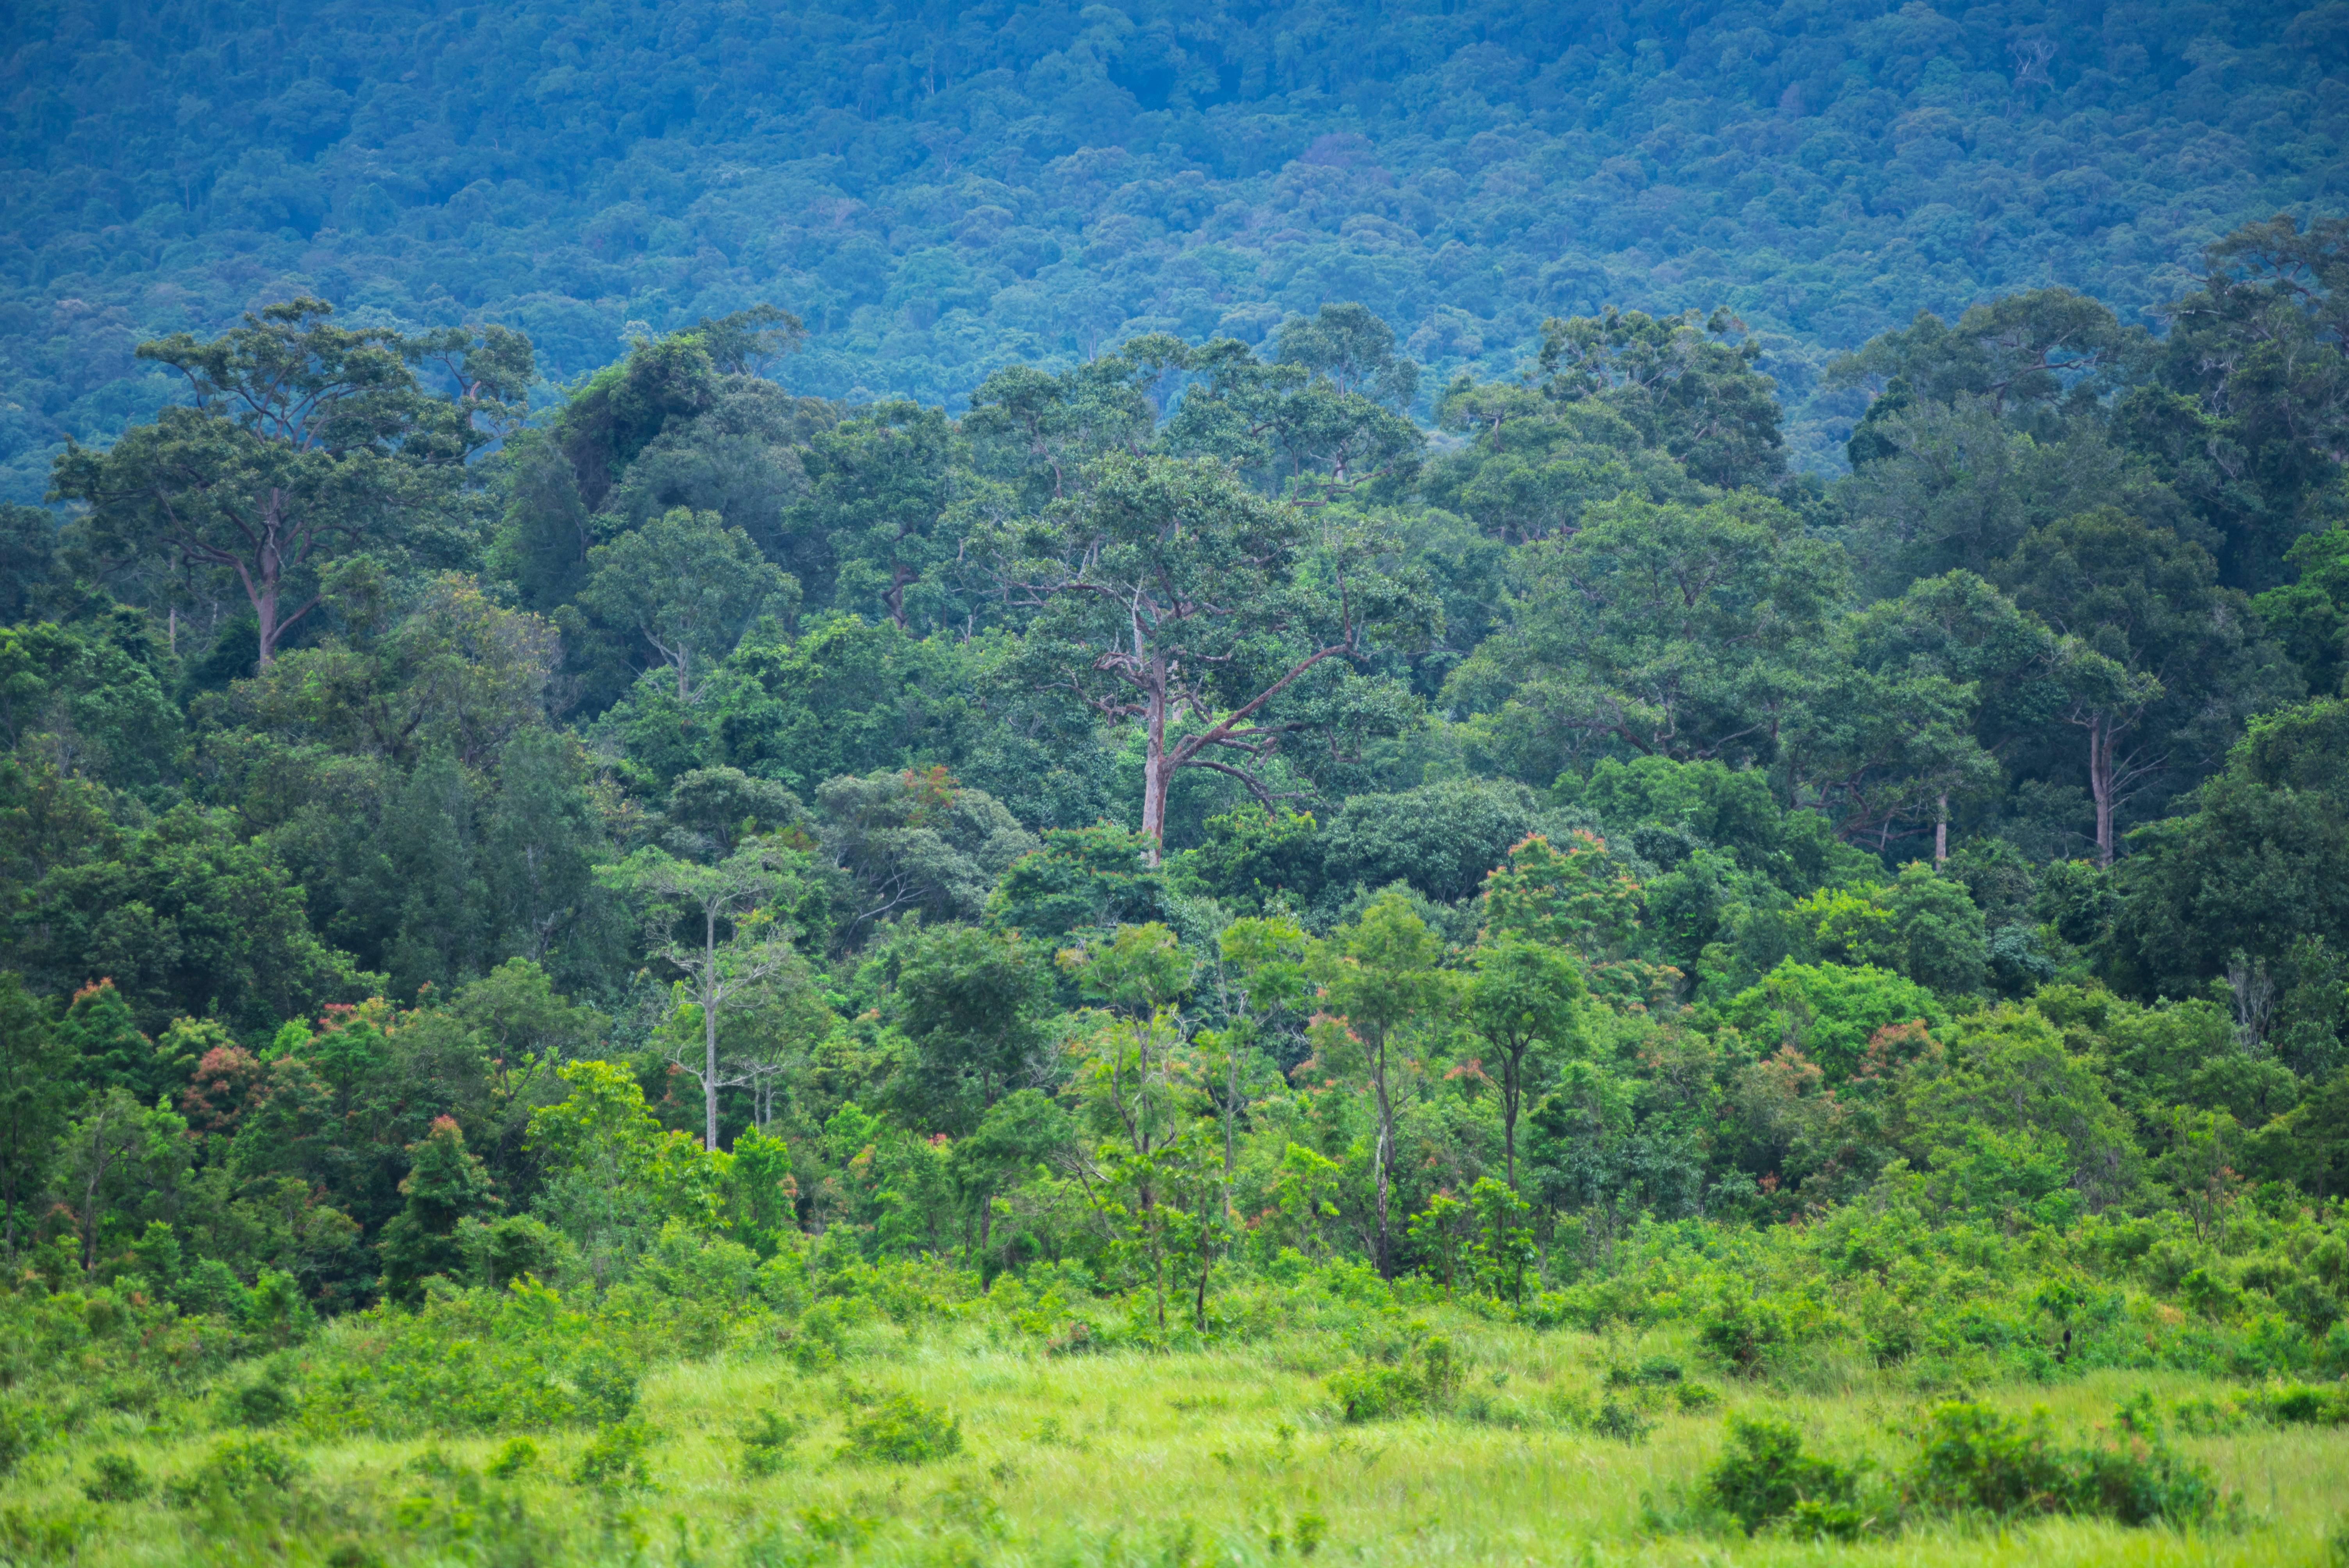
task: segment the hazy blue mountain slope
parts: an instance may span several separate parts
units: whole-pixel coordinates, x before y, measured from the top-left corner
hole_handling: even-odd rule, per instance
[[[633,322],[656,330],[766,298],[802,314],[817,335],[783,378],[801,391],[956,400],[1007,358],[1064,361],[1146,327],[1259,339],[1286,313],[1356,298],[1394,321],[1430,366],[1506,371],[1547,314],[1731,304],[1766,335],[1801,461],[1827,460],[1857,405],[1812,395],[1820,357],[1927,307],[1951,312],[1988,292],[2067,282],[2137,313],[2174,296],[2194,249],[2240,219],[2340,197],[2349,5],[1599,5],[1423,0],[1390,4],[887,5],[388,0],[277,8],[230,0],[26,0],[0,18],[0,494],[36,497],[57,441],[109,437],[171,391],[130,350],[150,333],[217,326],[248,305],[309,289],[359,315],[414,324],[495,319],[526,328],[557,378],[615,358]]]

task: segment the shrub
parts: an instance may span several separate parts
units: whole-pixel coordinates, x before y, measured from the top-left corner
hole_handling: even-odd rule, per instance
[[[1975,1510],[1999,1515],[2058,1510],[2066,1500],[2068,1479],[2061,1457],[2052,1449],[2044,1412],[2035,1412],[2028,1423],[1976,1402],[1958,1401],[1943,1404],[1930,1414],[1921,1449],[1909,1474],[1909,1494],[1924,1507],[1944,1511]]]
[[[1655,1423],[1634,1405],[1623,1404],[1610,1398],[1604,1401],[1590,1423],[1590,1429],[1596,1435],[1635,1445],[1645,1440]]]
[[[316,1314],[293,1275],[264,1267],[259,1273],[248,1300],[244,1322],[248,1332],[272,1345],[284,1347],[307,1338],[318,1325]]]
[[[2273,1424],[2336,1426],[2349,1424],[2349,1389],[2294,1384],[2281,1384],[2244,1396],[2240,1402],[2242,1409]]]
[[[485,1465],[485,1473],[493,1479],[508,1480],[535,1467],[540,1457],[536,1446],[526,1438],[516,1437],[511,1439]]]
[[[1805,1452],[1801,1433],[1787,1422],[1733,1416],[1727,1421],[1728,1447],[1704,1480],[1707,1496],[1750,1534],[1766,1526],[1801,1515],[1800,1529],[1808,1535],[1857,1535],[1862,1522],[1854,1502],[1857,1481],[1853,1470]]]
[[[1692,1414],[1704,1412],[1718,1408],[1722,1397],[1716,1389],[1703,1383],[1691,1381],[1676,1385],[1672,1391],[1673,1399],[1683,1412]]]
[[[166,1494],[175,1504],[185,1507],[205,1502],[248,1504],[276,1500],[291,1490],[306,1471],[306,1466],[269,1439],[255,1436],[223,1439],[192,1472],[166,1483]]]
[[[7,1476],[31,1452],[36,1444],[36,1427],[16,1401],[0,1397],[0,1476]]]
[[[282,1371],[273,1367],[254,1382],[233,1390],[228,1397],[228,1413],[237,1424],[258,1429],[281,1424],[294,1414],[297,1404],[296,1396],[286,1387]]]
[[[1759,1371],[1766,1357],[1788,1339],[1788,1327],[1785,1315],[1775,1304],[1723,1291],[1700,1329],[1700,1341],[1732,1369],[1749,1376]]]
[[[2169,1450],[2150,1426],[2148,1404],[2125,1406],[2119,1420],[2131,1435],[2112,1445],[2084,1449],[2059,1448],[2050,1439],[2044,1411],[2026,1420],[2006,1416],[1982,1404],[1961,1401],[1945,1404],[1930,1414],[1919,1456],[1908,1477],[1908,1493],[1921,1506],[1945,1511],[1978,1511],[2003,1517],[2018,1514],[2064,1512],[2108,1518],[2127,1525],[2192,1523],[2209,1517],[2220,1506],[2220,1493],[2207,1469]]]
[[[841,1458],[867,1462],[917,1464],[958,1453],[963,1444],[958,1424],[951,1415],[934,1409],[910,1396],[900,1394],[881,1401],[849,1421]]]
[[[2074,1457],[2069,1500],[2074,1511],[2107,1517],[2124,1525],[2190,1524],[2209,1518],[2221,1503],[2218,1489],[2206,1468],[2172,1453],[2158,1438],[2134,1438],[2115,1445],[2086,1449]]]
[[[0,1511],[0,1560],[15,1563],[70,1562],[78,1558],[80,1542],[98,1528],[98,1518],[82,1504],[76,1503],[38,1512],[16,1504]]]
[[[92,1461],[92,1476],[83,1483],[83,1494],[94,1503],[138,1501],[151,1491],[151,1482],[138,1463],[127,1455],[108,1451],[98,1454]]]
[[[1609,1368],[1605,1381],[1610,1387],[1662,1387],[1680,1384],[1683,1377],[1683,1369],[1678,1361],[1668,1357],[1651,1357],[1642,1360],[1635,1367],[1616,1366]]]
[[[739,1433],[743,1453],[740,1469],[746,1477],[758,1478],[773,1474],[791,1464],[789,1448],[805,1432],[805,1420],[768,1408]]]
[[[1330,1374],[1324,1385],[1348,1422],[1362,1422],[1419,1413],[1447,1400],[1458,1384],[1459,1369],[1449,1341],[1439,1336],[1425,1338],[1397,1365],[1370,1361]]]
[[[643,1422],[631,1419],[603,1424],[574,1466],[571,1479],[575,1485],[609,1493],[631,1485],[645,1486],[648,1481],[646,1454],[656,1434]]]
[[[1408,1367],[1366,1363],[1332,1373],[1325,1379],[1324,1387],[1337,1404],[1346,1422],[1364,1422],[1418,1413],[1425,1409],[1427,1401],[1425,1382],[1420,1374]]]
[[[589,1351],[574,1365],[571,1377],[582,1415],[607,1425],[626,1422],[634,1415],[639,1400],[642,1368],[634,1359],[615,1351],[601,1348]]]

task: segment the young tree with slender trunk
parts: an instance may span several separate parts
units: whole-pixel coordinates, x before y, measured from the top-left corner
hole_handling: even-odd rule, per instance
[[[1257,1047],[1266,1016],[1299,1001],[1305,988],[1306,934],[1294,920],[1279,915],[1272,918],[1246,917],[1233,921],[1218,934],[1214,975],[1227,1022],[1224,1029],[1201,1032],[1201,1043],[1222,1051],[1226,1078],[1218,1106],[1223,1144],[1223,1190],[1226,1213],[1232,1210],[1237,1162],[1237,1124],[1243,1096],[1242,1071],[1247,1054]]]
[[[1475,950],[1475,973],[1466,986],[1466,1011],[1473,1026],[1495,1049],[1501,1068],[1506,1171],[1510,1191],[1516,1191],[1516,1133],[1525,1095],[1528,1060],[1536,1050],[1569,1047],[1579,1034],[1578,1003],[1586,989],[1579,968],[1568,952],[1488,928]]]
[[[678,1052],[671,1059],[700,1086],[705,1102],[705,1149],[718,1149],[719,1091],[751,1081],[750,1070],[721,1057],[719,1043],[721,1016],[730,1006],[738,1007],[752,995],[796,984],[804,965],[791,939],[793,928],[776,905],[801,882],[803,856],[755,840],[722,861],[705,865],[679,860],[655,847],[642,848],[623,861],[596,869],[606,887],[640,901],[645,911],[649,953],[683,975],[687,994],[699,1010],[700,1050],[696,1057]]]
[[[1395,1152],[1395,1123],[1392,1078],[1402,1035],[1439,1009],[1450,991],[1450,977],[1441,968],[1443,946],[1402,896],[1391,893],[1374,900],[1353,924],[1341,928],[1316,950],[1313,965],[1324,1013],[1342,1024],[1362,1049],[1376,1117],[1374,1263],[1382,1274],[1392,1274],[1390,1192]]]

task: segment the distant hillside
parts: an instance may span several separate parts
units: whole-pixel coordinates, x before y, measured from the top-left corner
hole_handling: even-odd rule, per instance
[[[130,350],[160,330],[215,327],[254,303],[311,290],[359,316],[413,324],[498,320],[526,329],[558,380],[616,358],[634,324],[657,330],[766,298],[803,315],[816,335],[783,377],[807,393],[954,402],[1004,360],[1064,361],[1145,328],[1258,339],[1287,313],[1354,298],[1390,318],[1430,366],[1507,371],[1548,314],[1730,304],[1765,335],[1803,462],[1833,461],[1857,395],[1812,398],[1819,359],[1925,307],[1950,313],[1985,293],[2064,282],[2141,315],[2180,290],[2182,260],[2239,219],[2341,200],[2349,4],[1827,4],[1215,3],[899,5],[389,0],[274,8],[227,0],[21,0],[0,17],[0,496],[36,498],[60,438],[106,439],[172,392]]]

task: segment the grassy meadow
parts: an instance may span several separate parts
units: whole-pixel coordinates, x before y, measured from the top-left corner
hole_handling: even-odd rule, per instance
[[[116,1564],[268,1562],[335,1564],[632,1563],[805,1568],[826,1563],[1197,1565],[1304,1560],[1371,1563],[2309,1564],[2341,1562],[2349,1502],[2349,1428],[2243,1422],[2230,1430],[2168,1433],[2177,1453],[2207,1467],[2227,1499],[2211,1522],[2183,1531],[2074,1518],[1918,1517],[1853,1542],[1802,1541],[1776,1529],[1749,1537],[1702,1501],[1732,1414],[1791,1420],[1815,1452],[1891,1477],[1912,1455],[1928,1396],[1825,1355],[1775,1380],[1702,1382],[1702,1353],[1672,1336],[1541,1332],[1471,1321],[1446,1325],[1457,1380],[1442,1410],[1349,1421],[1330,1390],[1349,1355],[1326,1336],[1283,1336],[1233,1348],[1054,1357],[960,1326],[866,1330],[845,1362],[809,1370],[769,1346],[743,1346],[649,1373],[632,1424],[644,1447],[600,1480],[584,1479],[612,1429],[404,1439],[151,1436],[128,1418],[88,1422],[76,1444],[28,1457],[0,1495],[0,1532],[9,1561]],[[2057,1383],[1971,1389],[1983,1402],[2018,1413],[2044,1408],[2055,1432],[2080,1439],[2111,1428],[2123,1403],[2146,1394],[2168,1411],[2220,1408],[2226,1390],[2213,1380],[2173,1373],[2104,1371]],[[952,1429],[932,1457],[889,1460],[856,1444],[855,1425],[901,1395]],[[299,1472],[191,1496],[185,1482],[237,1441],[269,1445]],[[129,1457],[144,1494],[105,1502],[88,1496],[101,1455]],[[741,1435],[762,1425],[775,1440],[755,1453]]]

